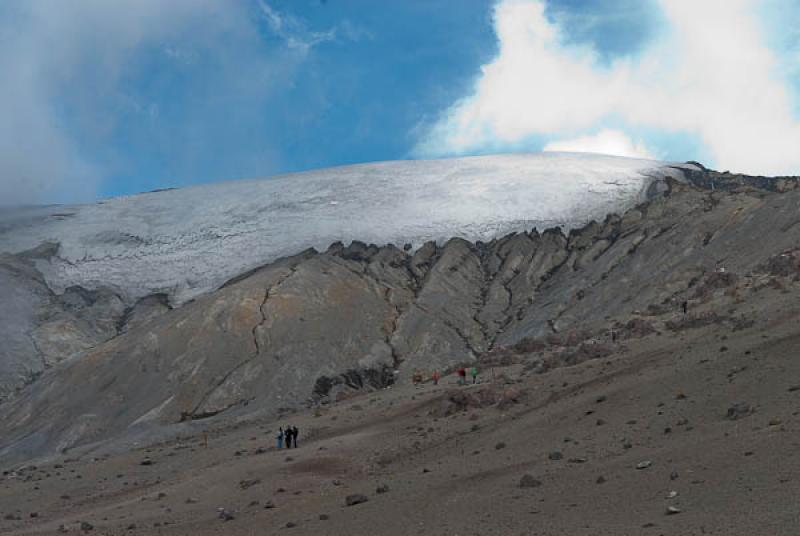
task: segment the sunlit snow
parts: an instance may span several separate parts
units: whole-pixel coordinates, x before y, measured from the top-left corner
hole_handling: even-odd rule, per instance
[[[324,249],[334,241],[360,240],[368,243],[418,246],[428,240],[442,241],[454,236],[484,241],[512,232],[560,225],[568,229],[622,210],[640,201],[652,179],[674,171],[661,162],[594,155],[545,153],[486,156],[428,161],[396,161],[340,167],[259,179],[214,184],[116,198],[85,205],[42,207],[8,211],[0,216],[0,251],[17,252],[35,247],[45,241],[60,242],[59,255],[40,267],[56,292],[76,283],[91,288],[102,284],[115,286],[131,300],[153,292],[167,292],[176,304],[217,287],[228,279],[254,267],[310,247]]]

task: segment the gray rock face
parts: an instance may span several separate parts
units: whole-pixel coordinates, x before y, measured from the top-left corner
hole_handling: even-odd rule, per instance
[[[8,398],[50,368],[60,363],[77,357],[142,321],[146,317],[155,317],[169,308],[165,303],[155,305],[159,297],[147,296],[129,308],[114,290],[101,286],[89,291],[79,286],[68,287],[61,295],[55,294],[48,286],[37,265],[51,256],[56,247],[45,243],[42,247],[16,255],[0,254],[0,331],[4,342],[0,347],[0,402]]]
[[[733,289],[740,277],[718,274],[791,273],[793,264],[776,266],[775,256],[793,255],[800,236],[797,213],[800,191],[785,187],[788,193],[766,192],[747,185],[712,192],[668,181],[664,196],[564,235],[560,229],[517,233],[485,243],[453,239],[440,246],[430,241],[412,253],[392,246],[334,243],[324,254],[309,250],[240,275],[217,290],[171,310],[164,295],[154,295],[127,305],[110,289],[70,289],[58,297],[48,289],[31,259],[5,255],[0,263],[0,287],[11,299],[2,301],[0,314],[22,334],[2,348],[3,379],[11,377],[9,370],[30,370],[39,375],[48,364],[53,368],[0,407],[0,457],[11,460],[43,455],[66,448],[214,416],[255,412],[273,414],[281,410],[335,399],[361,389],[377,389],[410,379],[415,370],[446,370],[476,361],[491,350],[546,336],[571,347],[560,355],[566,365],[609,355],[615,350],[610,343],[582,344],[590,334],[609,328],[619,318],[619,337],[641,336],[653,330],[646,321],[628,322],[633,311],[676,310],[687,299],[699,302]]]

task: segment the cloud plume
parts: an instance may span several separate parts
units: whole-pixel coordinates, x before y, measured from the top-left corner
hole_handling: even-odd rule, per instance
[[[549,147],[585,147],[592,151],[608,148],[618,154],[642,153],[626,132],[641,130],[669,135],[680,134],[698,138],[714,166],[743,172],[771,174],[800,174],[800,123],[795,116],[795,90],[780,72],[778,54],[768,46],[758,14],[759,3],[754,0],[659,0],[658,5],[668,25],[662,35],[637,54],[603,62],[594,47],[569,43],[564,28],[547,17],[545,0],[501,0],[494,8],[494,26],[500,50],[492,62],[483,66],[471,92],[450,106],[425,133],[415,150],[418,155],[462,154],[537,144]],[[646,138],[647,147],[658,155],[659,147]]]

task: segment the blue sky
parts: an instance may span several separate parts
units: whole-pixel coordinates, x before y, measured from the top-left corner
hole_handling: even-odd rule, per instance
[[[386,0],[177,0],[167,3],[151,0],[75,0],[21,0],[0,3],[0,66],[5,74],[0,90],[0,112],[6,119],[0,127],[0,204],[82,201],[155,189],[368,161],[543,149],[596,151],[679,160],[700,159],[712,165],[752,171],[800,173],[800,161],[789,154],[800,143],[797,90],[800,85],[800,9],[790,0],[697,0],[690,11],[711,33],[744,35],[704,56],[708,42],[686,43],[693,30],[687,0]],[[736,66],[768,80],[757,85],[734,75]],[[739,109],[752,106],[752,95],[770,95],[769,101],[746,114]],[[726,134],[740,124],[754,125],[751,137]],[[763,157],[739,158],[743,148],[755,146]]]

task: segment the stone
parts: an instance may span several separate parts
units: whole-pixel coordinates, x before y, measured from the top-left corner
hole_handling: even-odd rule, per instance
[[[526,474],[521,477],[519,484],[519,488],[536,488],[541,486],[542,482],[537,479],[530,474]]]
[[[235,516],[229,511],[223,508],[219,508],[218,511],[218,518],[223,521],[227,522],[235,519]]]
[[[668,506],[666,512],[667,515],[673,515],[681,513],[680,509],[674,506]]]
[[[636,466],[636,470],[641,470],[646,469],[652,466],[652,461],[647,460],[649,461],[645,461],[639,462]]]
[[[345,502],[345,506],[352,506],[364,503],[368,501],[368,496],[361,494],[351,494],[346,497]]]
[[[264,504],[263,508],[266,509],[273,509],[276,507],[273,501],[269,500],[267,500]]]
[[[148,457],[147,457],[140,461],[140,465],[145,466],[150,466],[154,464],[155,462],[151,459]]]
[[[548,454],[548,459],[554,461],[558,461],[563,459],[563,455],[562,452],[558,451],[553,451]]]
[[[86,521],[81,521],[80,525],[80,529],[85,532],[93,531],[94,527],[91,523],[90,523]]]
[[[259,484],[261,483],[261,479],[246,479],[240,481],[239,484],[240,489],[244,490]]]
[[[737,420],[746,417],[753,413],[753,408],[748,404],[744,402],[738,402],[729,407],[727,411],[726,416],[729,420]]]
[[[376,489],[376,493],[379,494],[383,494],[388,492],[390,487],[386,484],[380,484]]]
[[[498,450],[504,449],[506,447],[506,443],[504,442],[499,442],[495,445],[495,449]]]

